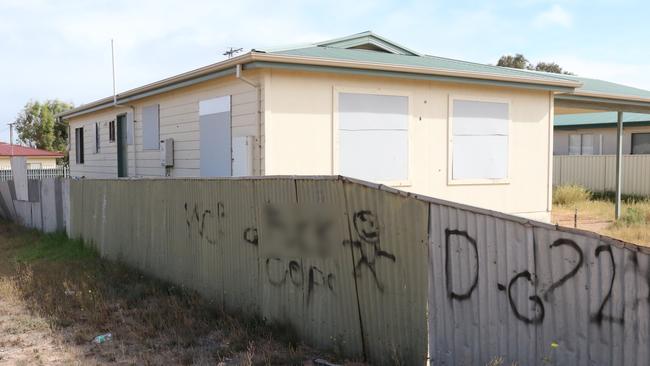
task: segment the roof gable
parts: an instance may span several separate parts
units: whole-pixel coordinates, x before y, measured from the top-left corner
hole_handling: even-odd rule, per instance
[[[348,49],[360,49],[394,54],[414,56],[419,56],[420,54],[385,38],[368,31],[360,33],[317,43],[314,46]]]

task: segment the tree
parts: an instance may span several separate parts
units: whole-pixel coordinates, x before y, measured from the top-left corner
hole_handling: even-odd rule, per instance
[[[505,55],[500,58],[497,64],[497,66],[507,67],[521,69],[530,69],[530,62],[521,54],[516,54],[515,56],[509,55]]]
[[[557,63],[553,62],[548,63],[544,62],[540,62],[535,66],[535,70],[540,71],[548,72],[550,73],[565,74],[572,75],[572,73],[563,70]]]
[[[59,120],[54,116],[57,114],[73,108],[72,104],[66,103],[59,100],[46,100],[45,102],[33,101],[28,102],[15,120],[15,125],[18,136],[18,141],[31,147],[52,151],[65,151],[68,139],[68,131],[67,122]]]
[[[505,55],[500,58],[497,63],[497,66],[508,67],[513,68],[530,70],[569,75],[573,75],[572,73],[564,70],[557,63],[553,62],[538,62],[535,66],[530,62],[521,54],[515,54],[515,56],[509,55]]]

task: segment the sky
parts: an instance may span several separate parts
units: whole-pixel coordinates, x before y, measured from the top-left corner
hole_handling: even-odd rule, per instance
[[[577,75],[604,79],[650,90],[650,26],[647,21],[650,3],[641,1],[561,0],[440,1],[336,0],[211,1],[127,0],[94,1],[80,0],[0,0],[0,141],[9,141],[9,129],[6,123],[12,122],[26,103],[31,100],[58,99],[80,105],[112,94],[111,56],[110,40],[114,38],[117,88],[119,92],[225,59],[223,52],[230,47],[252,49],[321,41],[369,30],[422,53],[483,63],[495,64],[502,54],[523,53],[530,61],[553,61]]]

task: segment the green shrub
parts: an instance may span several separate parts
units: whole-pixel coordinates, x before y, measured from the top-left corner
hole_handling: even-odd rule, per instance
[[[623,222],[624,224],[628,225],[641,224],[645,224],[646,218],[644,212],[640,209],[636,207],[628,207],[625,211],[621,216],[619,220]]]
[[[592,195],[591,192],[584,187],[577,185],[565,185],[563,186],[559,186],[554,188],[553,193],[553,203],[560,205],[569,205],[581,202],[590,200]]]

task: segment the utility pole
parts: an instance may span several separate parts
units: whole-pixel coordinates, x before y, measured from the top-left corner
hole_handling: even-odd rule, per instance
[[[617,112],[617,136],[616,159],[616,182],[615,205],[615,219],[618,220],[621,216],[622,205],[621,202],[622,188],[623,152],[623,129],[624,115],[622,111]]]
[[[223,55],[228,57],[228,59],[232,58],[235,54],[243,51],[243,48],[239,48],[235,49],[232,47],[230,47],[227,51],[223,53]]]
[[[10,146],[11,154],[13,157],[13,127],[14,123],[8,123],[8,124],[10,128]]]

